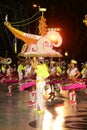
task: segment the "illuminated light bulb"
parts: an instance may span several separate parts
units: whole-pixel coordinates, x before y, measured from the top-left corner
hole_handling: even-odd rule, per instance
[[[65,52],[65,56],[68,56],[68,52]]]

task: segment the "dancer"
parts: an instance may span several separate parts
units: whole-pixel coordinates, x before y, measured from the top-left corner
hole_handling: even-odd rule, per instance
[[[68,78],[74,82],[72,83],[75,83],[77,78],[81,75],[80,72],[77,67],[77,61],[75,60],[71,60],[71,63],[70,61],[69,67],[67,71]],[[69,92],[69,101],[70,99],[69,103],[72,104],[76,104],[76,93],[74,89],[70,91]]]
[[[75,60],[71,60],[70,64],[69,65],[69,69],[68,67],[67,72],[68,78],[74,80],[75,81],[78,77],[79,79],[80,74],[81,75],[79,70],[77,66],[77,61]]]
[[[35,79],[36,79],[35,72],[32,66],[32,61],[33,59],[30,59],[30,62],[29,62],[29,67],[27,68],[27,72],[25,74],[27,73],[27,78],[29,82],[28,83],[31,83],[31,87],[30,86],[28,90],[29,101],[27,103],[28,106],[35,106],[35,100],[36,100],[36,84],[34,85],[33,84],[35,83]],[[33,80],[31,81],[31,80]],[[25,71],[26,71],[26,70]],[[32,83],[31,82],[32,82]]]
[[[10,79],[12,79],[13,69],[11,66],[12,65],[7,65],[6,76]]]
[[[33,63],[32,64],[35,69],[36,75],[36,110],[40,112],[41,110],[43,113],[45,106],[45,99],[44,101],[45,87],[46,83],[45,80],[49,75],[49,70],[47,66],[44,62],[44,58],[43,57],[39,57],[38,59],[35,57],[34,56]]]
[[[18,78],[20,82],[21,81],[23,80],[23,76],[24,66],[23,62],[19,61],[17,70],[18,74]]]
[[[87,63],[83,64],[85,65],[82,65],[81,75],[82,79],[87,79]]]
[[[81,76],[86,85],[87,86],[87,62],[84,64],[83,64],[81,72]],[[87,95],[87,87],[86,86],[85,92],[86,97]]]

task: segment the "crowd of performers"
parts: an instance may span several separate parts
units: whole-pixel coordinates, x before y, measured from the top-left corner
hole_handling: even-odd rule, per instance
[[[42,57],[34,57],[32,58],[31,58],[25,62],[21,61],[18,62],[18,65],[13,65],[13,67],[10,65],[1,65],[0,73],[1,83],[8,83],[8,91],[7,95],[10,96],[12,96],[12,91],[13,85],[14,83],[18,83],[19,90],[22,92],[25,91],[27,91],[29,95],[29,101],[27,101],[27,105],[29,106],[33,106],[35,107],[35,111],[40,111],[38,112],[44,111],[45,107],[45,101],[50,100],[48,101],[52,101],[58,98],[58,93],[59,93],[66,97],[66,95],[69,99],[69,102],[72,106],[72,104],[76,104],[76,92],[80,90],[80,91],[84,89],[86,90],[87,71],[87,63],[83,64],[82,67],[81,72],[78,68],[78,65],[76,60],[71,60],[67,67],[61,66],[62,65],[58,63],[60,62],[50,61],[48,64],[44,62],[46,60]]]

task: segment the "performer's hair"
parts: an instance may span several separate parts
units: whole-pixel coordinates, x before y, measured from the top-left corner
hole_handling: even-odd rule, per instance
[[[38,61],[42,64],[43,64],[43,61]]]

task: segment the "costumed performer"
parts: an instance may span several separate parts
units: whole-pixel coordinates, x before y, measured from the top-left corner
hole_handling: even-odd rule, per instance
[[[53,101],[57,96],[58,92],[57,93],[58,89],[58,87],[59,79],[58,81],[59,76],[57,72],[56,63],[55,61],[51,61],[50,64],[50,76],[46,79],[48,79],[47,84],[51,85],[50,86],[50,91],[49,95],[50,93],[49,101]]]
[[[86,63],[82,65],[81,76],[87,87],[87,61]],[[86,87],[85,93],[87,96],[87,89]]]
[[[33,59],[30,59],[29,64],[29,66],[24,70],[26,71],[25,74],[26,75],[28,80],[29,80],[29,82],[25,84],[30,84],[28,83],[32,84],[31,83],[33,84],[34,83],[36,78],[34,68],[33,70],[32,63]],[[29,101],[27,101],[27,105],[30,106],[34,106],[35,105],[36,91],[36,85],[32,85],[30,86],[29,86],[28,90],[27,88],[29,99]],[[32,81],[31,82],[31,80],[32,80]]]
[[[45,90],[46,81],[45,80],[49,75],[49,70],[47,66],[44,62],[44,58],[43,57],[39,57],[37,61],[36,57],[34,57],[33,62],[33,67],[35,68],[36,76],[36,107],[37,111],[42,111],[43,112],[45,108],[45,102],[44,98]]]
[[[74,83],[78,77],[79,79],[80,74],[81,75],[79,70],[77,66],[77,61],[72,59],[69,65],[69,68],[67,70],[68,79],[72,80]],[[70,104],[76,104],[76,93],[74,89],[73,89],[69,91],[69,96]]]
[[[23,75],[24,67],[23,62],[19,61],[17,70],[18,74],[18,76],[19,82],[23,80]]]

